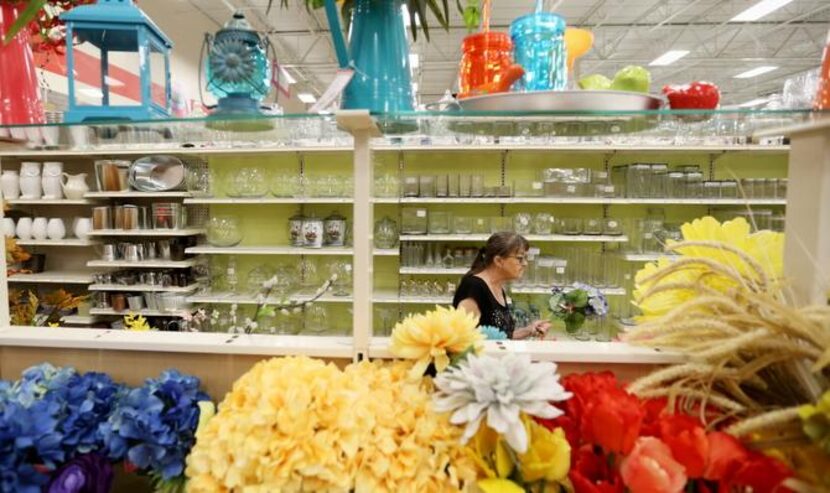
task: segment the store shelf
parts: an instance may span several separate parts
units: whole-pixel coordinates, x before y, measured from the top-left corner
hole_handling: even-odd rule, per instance
[[[90,316],[68,315],[61,318],[62,323],[69,325],[90,325],[99,321],[99,317]]]
[[[373,151],[388,152],[392,151],[411,152],[482,152],[505,151],[540,152],[619,153],[671,153],[718,154],[728,152],[770,153],[775,154],[787,154],[790,149],[790,145],[759,145],[755,144],[741,145],[720,145],[680,146],[671,144],[661,145],[626,145],[622,144],[606,145],[595,145],[587,143],[568,145],[547,145],[516,143],[505,143],[501,144],[438,144],[398,145],[380,144],[373,146]]]
[[[649,365],[661,365],[685,362],[685,357],[680,354],[635,346],[620,342],[568,341],[555,341],[551,340],[535,341],[506,341],[484,341],[485,352],[491,354],[505,352],[510,352],[529,355],[534,361],[552,361],[558,363],[626,364]],[[382,337],[373,337],[370,342],[369,357],[374,358],[394,358],[389,349],[390,338]]]
[[[234,354],[265,355],[272,356],[305,355],[313,357],[351,359],[354,355],[354,341],[352,337],[340,336],[270,335],[250,334],[233,335],[225,333],[210,333],[147,331],[135,331],[79,328],[70,330],[63,330],[50,328],[13,326],[0,331],[0,346],[17,347],[35,347],[65,349],[138,351],[179,353]]]
[[[122,316],[130,314],[135,315],[139,315],[147,317],[153,316],[154,317],[183,317],[191,314],[190,310],[165,311],[144,309],[140,310],[131,310],[117,311],[113,309],[93,308],[89,310],[91,315],[110,316]]]
[[[344,247],[325,247],[317,249],[310,248],[283,246],[261,246],[255,247],[251,246],[247,247],[216,247],[208,245],[200,245],[193,247],[189,247],[184,251],[188,254],[227,255],[330,255],[337,256],[353,255],[353,249]]]
[[[41,283],[48,284],[52,283],[59,284],[90,284],[94,281],[93,277],[94,273],[84,272],[62,271],[46,271],[48,272],[25,274],[16,274],[7,278],[8,283]]]
[[[94,284],[89,286],[88,291],[94,291],[119,292],[162,292],[185,293],[189,293],[195,291],[200,285],[195,283],[184,287],[172,286],[165,286],[140,284],[128,285],[104,284]]]
[[[10,205],[56,206],[81,205],[90,205],[94,202],[84,199],[75,200],[65,199],[9,199],[4,201]]]
[[[163,269],[167,268],[174,269],[180,269],[193,267],[199,261],[196,259],[187,259],[182,261],[164,260],[146,260],[133,262],[120,260],[113,261],[99,260],[87,261],[87,267],[102,268],[158,268]]]
[[[599,205],[683,205],[706,206],[739,205],[762,206],[786,206],[786,199],[716,199],[650,198],[611,198],[589,197],[453,197],[438,198],[432,197],[429,198],[376,198],[372,200],[376,204],[528,204]]]
[[[283,198],[261,197],[259,198],[189,198],[184,200],[184,204],[196,204],[211,205],[234,204],[238,205],[245,204],[254,204],[258,205],[273,204],[353,204],[354,198],[331,198],[321,197],[299,198]]]
[[[400,295],[398,292],[392,291],[387,292],[382,291],[373,293],[372,302],[378,304],[413,304],[448,305],[452,303],[452,296],[412,296]]]
[[[110,156],[145,156],[149,154],[169,154],[186,156],[232,155],[255,154],[290,153],[336,153],[353,152],[353,146],[258,146],[252,145],[245,147],[186,147],[152,144],[144,146],[132,145],[129,149],[113,147],[109,145],[87,150],[51,150],[13,149],[0,151],[0,157],[42,158]]]
[[[48,240],[17,240],[15,244],[23,246],[42,246],[46,247],[51,246],[81,247],[96,245],[100,244],[100,241],[85,239],[70,239],[52,240],[46,239]]]
[[[372,251],[374,256],[400,256],[400,251],[398,248],[390,249],[380,249],[376,248]]]
[[[182,191],[157,192],[124,191],[126,192],[88,192],[83,196],[87,199],[111,199],[134,198],[157,198],[161,199],[176,198],[189,198],[193,196],[190,192]]]
[[[533,295],[538,294],[550,295],[552,288],[542,288],[534,287],[530,288],[526,287],[516,287],[511,289],[512,294],[529,294]],[[600,292],[606,296],[626,296],[627,292],[624,288],[616,287],[612,287],[608,288],[600,288]]]
[[[603,235],[523,235],[530,242],[628,242],[628,237],[624,235],[613,236]],[[400,235],[400,241],[423,242],[485,242],[491,236],[487,234],[429,234],[427,235]]]
[[[619,254],[619,258],[625,261],[632,262],[650,262],[657,261],[659,258],[664,257],[671,258],[676,255],[665,253],[647,253],[637,254],[629,253]]]
[[[254,295],[246,294],[216,293],[192,295],[187,298],[188,303],[227,304],[254,305],[260,304]],[[313,293],[296,293],[284,298],[268,298],[265,304],[277,307],[283,300],[292,303],[307,302],[313,298]],[[328,292],[313,302],[318,303],[353,303],[353,296],[336,296]]]
[[[201,235],[205,233],[205,230],[200,229],[184,228],[186,229],[164,229],[110,230],[103,229],[99,230],[93,230],[89,232],[89,236],[110,237],[181,237]]]
[[[470,269],[466,267],[462,268],[455,268],[427,267],[402,267],[398,270],[400,274],[417,275],[461,275],[466,274]]]

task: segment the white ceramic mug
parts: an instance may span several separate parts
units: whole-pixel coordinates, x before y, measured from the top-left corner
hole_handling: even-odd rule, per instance
[[[23,217],[18,220],[16,227],[16,234],[19,239],[23,240],[27,240],[31,239],[32,235],[32,226],[33,222],[31,217]]]
[[[48,236],[47,230],[48,222],[47,218],[43,217],[37,217],[32,221],[31,232],[31,236],[36,240],[45,240]]]
[[[49,239],[54,240],[58,240],[63,239],[66,235],[66,230],[64,222],[61,218],[50,218],[47,224],[47,235]]]
[[[10,238],[14,238],[16,234],[16,228],[13,218],[4,217],[2,223],[2,229],[4,236]]]

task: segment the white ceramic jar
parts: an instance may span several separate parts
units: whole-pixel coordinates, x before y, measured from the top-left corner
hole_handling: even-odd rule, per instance
[[[42,196],[42,187],[40,171],[40,163],[34,162],[24,162],[21,164],[20,179],[20,185],[21,197],[24,199],[40,199]]]
[[[15,231],[17,236],[20,240],[27,240],[31,239],[32,235],[32,218],[28,217],[23,217],[18,220]]]
[[[2,175],[0,178],[0,190],[2,190],[2,194],[5,199],[17,199],[20,195],[20,179],[17,170],[3,170]]]
[[[45,240],[48,236],[47,228],[48,226],[48,222],[47,218],[43,217],[37,217],[32,221],[31,232],[31,236],[36,240]]]
[[[14,220],[12,218],[4,217],[2,221],[2,231],[4,236],[8,238],[14,238],[16,234],[16,228]]]
[[[47,235],[49,239],[54,240],[59,240],[63,239],[66,235],[66,230],[64,222],[61,218],[52,218],[48,220],[47,229]]]
[[[63,197],[62,186],[63,162],[44,162],[43,167],[41,183],[42,183],[43,198],[49,200],[58,200]]]
[[[90,231],[92,230],[92,223],[91,218],[83,217],[75,218],[73,225],[73,233],[76,238],[81,239],[87,239]]]

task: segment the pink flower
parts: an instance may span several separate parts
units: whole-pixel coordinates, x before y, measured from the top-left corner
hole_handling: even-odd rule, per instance
[[[631,452],[623,461],[621,467],[621,475],[626,486],[634,493],[678,493],[684,490],[687,480],[683,466],[672,458],[671,449],[664,443],[658,439],[651,437],[641,437],[636,442]]]

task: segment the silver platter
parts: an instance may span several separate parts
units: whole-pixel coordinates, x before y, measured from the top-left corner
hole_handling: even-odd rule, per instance
[[[494,111],[509,112],[627,112],[658,110],[665,104],[663,98],[648,94],[624,91],[600,90],[567,90],[565,91],[544,91],[520,93],[514,92],[477,96],[459,100],[457,104],[465,111],[490,112]]]
[[[174,190],[182,186],[185,179],[185,167],[182,161],[175,156],[161,155],[139,158],[131,166],[129,172],[129,184],[136,190],[146,192],[160,192]]]

